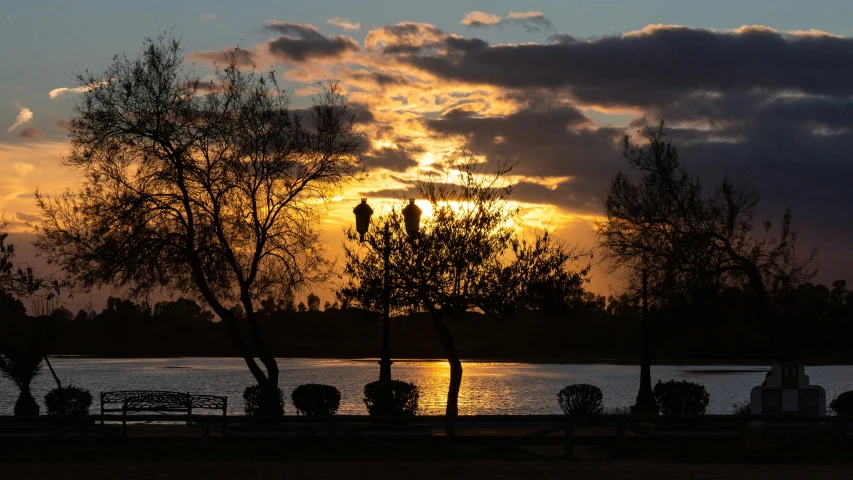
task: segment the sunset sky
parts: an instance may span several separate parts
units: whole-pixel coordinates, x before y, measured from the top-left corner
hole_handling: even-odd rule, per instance
[[[685,162],[709,184],[726,174],[762,192],[762,214],[777,222],[789,205],[804,248],[818,246],[819,283],[853,277],[853,41],[853,2],[845,1],[512,1],[228,1],[1,1],[0,9],[0,165],[0,206],[27,261],[31,254],[28,222],[37,221],[32,192],[38,188],[51,193],[74,183],[74,173],[58,165],[67,148],[63,123],[77,98],[75,72],[104,70],[114,54],[136,55],[146,37],[173,26],[199,71],[208,70],[224,49],[239,46],[247,67],[274,68],[282,85],[292,92],[294,107],[309,104],[319,81],[339,80],[369,141],[363,158],[366,174],[332,202],[324,227],[331,255],[339,251],[342,227],[353,224],[352,208],[363,195],[376,209],[395,197],[411,197],[412,181],[429,169],[442,170],[464,148],[486,160],[516,159],[517,200],[525,203],[519,224],[529,232],[547,225],[568,241],[591,247],[594,240],[592,223],[600,210],[598,200],[611,176],[624,165],[618,140],[644,115],[653,121],[665,116]],[[619,283],[596,268],[591,288],[604,295]],[[78,296],[68,306],[77,309],[82,301]]]

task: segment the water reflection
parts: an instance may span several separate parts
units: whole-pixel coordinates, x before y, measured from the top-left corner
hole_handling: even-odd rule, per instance
[[[556,394],[563,386],[573,383],[592,383],[601,387],[607,407],[624,407],[633,404],[639,383],[639,367],[623,365],[553,365],[509,363],[465,362],[459,401],[460,414],[546,414],[559,413]],[[171,390],[229,396],[229,413],[242,414],[242,390],[254,382],[242,360],[234,358],[112,359],[58,358],[51,361],[64,384],[72,384],[88,388],[95,398],[94,410],[98,408],[100,391],[130,389]],[[306,383],[323,383],[337,386],[342,392],[341,414],[365,414],[362,386],[378,378],[379,367],[376,360],[279,359],[282,387],[287,396],[296,386]],[[746,400],[751,387],[762,383],[766,366],[652,366],[653,381],[673,379],[694,381],[705,385],[710,394],[709,413],[729,413],[734,403]],[[417,383],[421,391],[420,414],[444,414],[449,380],[449,364],[444,361],[413,361],[395,360],[392,371],[395,378]],[[853,389],[853,366],[821,366],[806,368],[812,382],[824,386],[829,400],[844,391]],[[18,392],[8,380],[0,379],[0,414],[11,415]],[[43,397],[54,385],[49,373],[43,372],[33,383],[33,394],[43,406]],[[294,413],[288,404],[287,413]]]

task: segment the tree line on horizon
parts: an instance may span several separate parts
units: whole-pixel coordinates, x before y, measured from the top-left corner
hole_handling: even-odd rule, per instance
[[[182,298],[153,304],[111,297],[100,313],[82,308],[76,314],[60,306],[49,314],[27,315],[25,305],[13,297],[6,297],[0,317],[0,338],[40,338],[44,348],[53,354],[116,357],[199,356],[239,356],[225,328],[212,313],[191,299]],[[522,312],[509,321],[498,322],[474,312],[450,322],[464,359],[537,361],[562,363],[600,361],[636,362],[639,355],[639,298],[635,295],[624,294],[605,297],[586,292],[585,301],[573,309],[546,315]],[[685,299],[652,309],[651,348],[654,361],[772,362],[774,353],[766,334],[754,320],[756,312],[754,292],[728,287],[693,303]],[[301,312],[281,302],[267,302],[272,308],[261,310],[260,324],[269,337],[270,347],[276,357],[372,358],[379,352],[381,321],[377,313],[358,309],[332,307]],[[842,279],[829,285],[806,283],[778,294],[775,301],[785,306],[785,312],[777,326],[783,333],[783,339],[795,345],[799,360],[808,363],[848,363],[853,361],[853,294]],[[397,358],[441,358],[443,354],[430,327],[416,314],[392,317],[394,353]]]
[[[376,345],[375,314],[381,311],[385,280],[395,287],[387,292],[390,311],[396,316],[394,356],[406,351],[396,341],[421,328],[420,338],[431,338],[430,355],[446,358],[451,369],[446,414],[455,418],[463,372],[461,359],[486,355],[524,356],[531,351],[560,357],[560,349],[620,356],[635,350],[640,272],[648,275],[658,355],[705,352],[742,357],[752,351],[760,358],[788,359],[812,352],[811,336],[842,350],[850,314],[850,294],[841,282],[830,288],[813,285],[815,250],[801,255],[789,210],[778,225],[757,220],[758,192],[727,178],[709,188],[687,170],[664,126],[645,124],[636,137],[625,135],[623,150],[629,170],[616,173],[601,198],[603,219],[595,224],[599,242],[595,251],[578,248],[546,231],[528,237],[511,226],[520,211],[510,202],[516,187],[508,178],[515,163],[486,164],[465,153],[448,167],[455,173],[432,170],[413,183],[420,197],[431,204],[433,213],[414,232],[404,218],[405,199],[377,217],[363,238],[349,229],[344,246],[344,283],[337,292],[338,308],[319,312],[319,298],[312,297],[304,312],[292,313],[292,292],[325,281],[333,273],[318,232],[323,204],[356,176],[364,137],[355,127],[353,112],[337,84],[329,83],[310,109],[290,109],[290,95],[278,86],[275,74],[242,69],[236,50],[204,77],[186,64],[180,42],[168,32],[146,41],[138,57],[116,56],[105,72],[80,75],[81,96],[69,124],[70,153],[63,163],[83,176],[80,184],[57,194],[35,193],[41,217],[35,246],[68,277],[16,291],[7,288],[5,324],[13,329],[25,323],[15,293],[35,294],[57,284],[76,289],[119,288],[135,299],[164,291],[184,298],[151,306],[113,297],[101,313],[55,310],[34,320],[57,353],[62,341],[110,349],[157,340],[173,348],[196,352],[215,344],[243,359],[259,386],[259,412],[276,415],[280,380],[276,357],[306,351],[326,357],[335,345],[340,353],[361,351],[351,345]],[[584,290],[594,255],[625,281],[626,289],[605,300]],[[26,271],[14,269],[8,254],[2,272],[9,285],[26,286]],[[826,320],[822,338],[809,314]]]

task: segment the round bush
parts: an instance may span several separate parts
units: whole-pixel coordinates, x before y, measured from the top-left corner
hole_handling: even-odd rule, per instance
[[[284,413],[284,395],[281,389],[277,387],[277,404],[274,402],[268,402],[272,404],[265,412],[261,400],[261,388],[257,385],[253,385],[246,388],[243,394],[245,414],[249,416],[282,416]]]
[[[743,401],[745,402],[740,402],[733,404],[732,409],[732,415],[743,416],[748,416],[751,414],[750,403],[749,401]]]
[[[668,415],[701,415],[705,413],[709,400],[709,395],[703,385],[697,384],[692,382],[671,380],[666,382],[658,381],[653,390],[656,403],[661,414]]]
[[[565,387],[558,392],[558,400],[562,411],[568,415],[595,415],[602,413],[602,404],[603,396],[601,391],[597,386],[589,384],[573,384]]]
[[[93,400],[91,393],[86,389],[70,385],[68,386],[60,388],[54,388],[45,395],[45,403],[48,415],[61,417],[87,415]]]
[[[848,391],[842,393],[830,402],[829,407],[832,412],[836,415],[843,416],[853,415],[853,391]]]
[[[294,406],[298,414],[311,415],[334,415],[340,406],[341,395],[339,390],[333,386],[318,384],[307,384],[298,386],[292,393],[291,398]]]
[[[364,402],[370,415],[400,415],[409,416],[416,415],[418,409],[419,387],[412,383],[396,380],[389,382],[372,382],[364,386]]]

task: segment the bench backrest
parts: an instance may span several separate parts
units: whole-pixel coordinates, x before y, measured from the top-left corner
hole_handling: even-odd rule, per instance
[[[225,409],[227,404],[227,397],[206,395],[191,395],[187,393],[168,391],[117,391],[101,393],[101,406],[103,411],[110,411],[127,409],[135,411],[152,410],[185,410],[194,408],[201,409]],[[119,404],[121,408],[104,408],[109,404]]]

